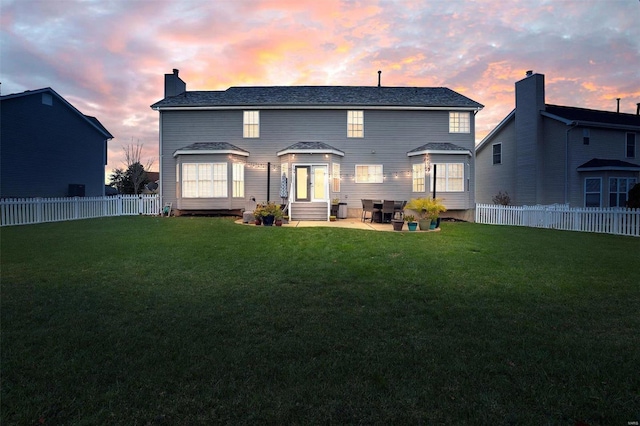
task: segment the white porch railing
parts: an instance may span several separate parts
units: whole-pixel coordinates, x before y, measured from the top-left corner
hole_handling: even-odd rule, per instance
[[[482,204],[476,204],[475,220],[477,223],[488,224],[522,226],[577,231],[603,233],[640,237],[640,209],[610,208],[570,208],[565,205],[539,206],[509,206]]]
[[[157,215],[160,211],[159,195],[143,195],[124,195],[104,197],[40,198],[0,199],[0,226],[21,225],[102,217],[130,215]]]

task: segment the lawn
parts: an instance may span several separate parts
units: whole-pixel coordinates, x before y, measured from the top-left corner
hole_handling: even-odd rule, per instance
[[[1,228],[1,424],[107,424],[496,424],[623,425],[640,420],[640,238],[461,223],[444,223],[440,233],[397,233],[324,228],[286,228],[242,226],[221,218],[124,217]]]

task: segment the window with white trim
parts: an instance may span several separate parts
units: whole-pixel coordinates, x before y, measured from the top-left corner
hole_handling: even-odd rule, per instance
[[[449,133],[470,133],[470,112],[449,112]]]
[[[626,133],[626,145],[625,149],[626,153],[626,158],[635,158],[636,156],[636,134],[634,133]]]
[[[227,163],[184,163],[182,166],[182,198],[202,198],[227,197]]]
[[[243,124],[243,138],[259,138],[260,133],[259,128],[260,120],[260,116],[259,111],[244,111]]]
[[[432,181],[431,191],[433,189],[433,184],[435,180],[436,192],[464,192],[464,163],[442,163],[440,164],[432,164],[431,171],[432,178],[435,170],[435,177]]]
[[[425,192],[425,164],[423,163],[412,164],[412,192]]]
[[[383,183],[383,165],[356,165],[355,168],[356,170],[355,183]]]
[[[340,192],[340,164],[338,163],[332,163],[332,171],[331,176],[332,188],[332,192]]]
[[[244,163],[233,163],[232,168],[232,177],[233,181],[232,192],[232,197],[237,198],[244,198]]]
[[[585,207],[601,207],[601,183],[602,179],[598,177],[599,178],[585,178]]]
[[[492,149],[493,163],[494,165],[498,164],[502,164],[502,145],[501,143],[497,143],[492,145]]]
[[[364,119],[362,110],[348,110],[347,113],[347,138],[360,138],[364,137]]]
[[[609,179],[609,207],[625,207],[628,200],[628,193],[634,186],[637,182],[637,178],[618,178],[620,177],[613,178],[613,177]]]

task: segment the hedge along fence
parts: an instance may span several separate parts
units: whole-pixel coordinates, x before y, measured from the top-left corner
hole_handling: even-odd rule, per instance
[[[610,208],[570,208],[565,205],[539,206],[510,206],[483,204],[476,204],[475,222],[485,224],[523,226],[588,232],[605,233],[640,237],[640,209]]]
[[[96,197],[42,198],[0,199],[0,226],[20,225],[93,218],[114,216],[135,215],[156,215],[160,213],[160,200],[157,194],[145,194],[141,195],[127,195]]]

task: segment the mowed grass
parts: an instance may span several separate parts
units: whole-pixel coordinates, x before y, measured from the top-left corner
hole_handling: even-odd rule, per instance
[[[640,239],[606,235],[444,222],[440,233],[394,233],[325,228],[286,228],[241,226],[222,218],[125,217],[1,228],[1,424],[16,424],[332,424],[556,424],[623,425],[640,419]]]

